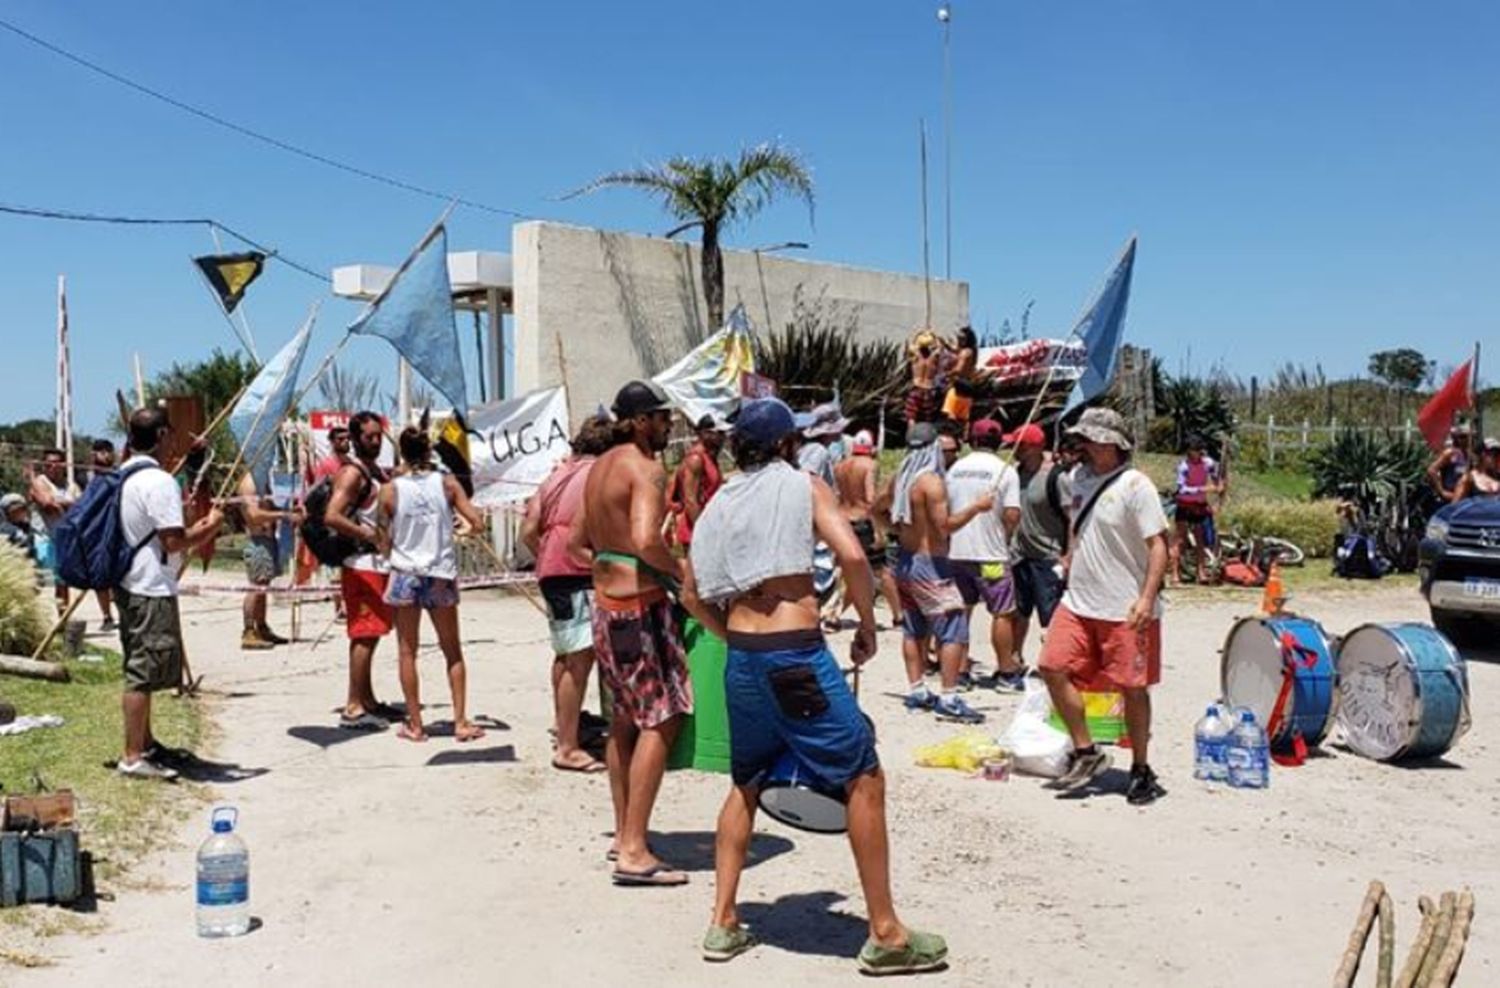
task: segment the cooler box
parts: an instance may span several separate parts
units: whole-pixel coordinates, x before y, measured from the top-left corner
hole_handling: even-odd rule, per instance
[[[686,716],[668,760],[668,769],[692,768],[704,771],[728,774],[731,769],[730,739],[724,683],[728,647],[724,641],[705,629],[696,619],[686,618],[683,627],[683,638],[694,695],[694,713]]]
[[[1086,691],[1081,691],[1084,703],[1086,721],[1090,734],[1095,742],[1107,744],[1117,744],[1126,734],[1124,714],[1123,697],[1120,693],[1111,691]],[[1049,724],[1058,730],[1066,733],[1067,729],[1055,708],[1049,715]]]

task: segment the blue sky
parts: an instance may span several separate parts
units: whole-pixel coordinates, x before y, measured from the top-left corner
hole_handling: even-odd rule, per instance
[[[1214,3],[1197,0],[954,0],[953,275],[971,282],[973,322],[997,327],[1034,299],[1033,332],[1066,331],[1132,231],[1142,238],[1126,338],[1158,351],[1173,370],[1222,362],[1246,378],[1291,360],[1356,374],[1374,349],[1413,344],[1443,364],[1458,363],[1476,338],[1500,342],[1492,295],[1499,266],[1500,4],[1480,0]],[[133,78],[283,139],[379,171],[540,217],[659,234],[671,225],[651,203],[622,190],[564,203],[553,198],[602,172],[680,153],[733,153],[746,144],[778,138],[804,152],[818,181],[816,225],[794,204],[772,209],[730,239],[740,247],[807,239],[811,257],[879,268],[920,271],[916,125],[925,115],[931,136],[934,267],[941,272],[941,32],[928,0],[722,3],[262,2],[234,9],[145,0],[131,4],[0,0],[0,17]],[[442,205],[277,152],[138,95],[0,31],[0,202],[144,216],[212,216],[319,270],[354,261],[397,262]],[[138,350],[149,372],[235,342],[186,258],[213,248],[202,229],[101,227],[0,216],[0,333],[5,349],[0,421],[51,414],[55,275],[68,273],[79,431],[102,424]],[[253,289],[247,308],[263,352],[289,337],[325,285],[277,265]],[[461,209],[450,223],[450,248],[508,249],[510,218]],[[330,300],[312,347],[321,354],[357,310]],[[389,376],[392,360],[379,341],[355,341],[351,360]]]

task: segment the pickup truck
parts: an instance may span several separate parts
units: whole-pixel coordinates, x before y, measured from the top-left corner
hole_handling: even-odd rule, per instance
[[[1478,497],[1442,507],[1429,521],[1419,551],[1419,570],[1422,592],[1428,601],[1434,626],[1456,641],[1463,640],[1482,624],[1489,624],[1491,637],[1500,629],[1500,497]]]

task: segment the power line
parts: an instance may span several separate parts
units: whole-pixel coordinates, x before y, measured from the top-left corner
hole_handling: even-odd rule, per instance
[[[152,218],[113,216],[65,210],[47,209],[0,203],[0,213],[44,219],[124,225],[179,226],[204,226],[217,229],[297,271],[326,283],[332,281],[329,277],[314,269],[288,258],[277,251],[211,218]]]
[[[137,82],[47,41],[1,18],[0,26],[35,45],[119,84],[216,125],[275,148],[327,166],[405,191],[487,212],[524,219],[528,216],[520,212],[421,186],[385,175],[314,152],[234,122]]]

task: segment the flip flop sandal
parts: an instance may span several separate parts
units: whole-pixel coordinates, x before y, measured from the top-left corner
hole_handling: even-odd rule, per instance
[[[619,856],[618,851],[614,849],[610,849],[606,853],[605,857],[608,862],[616,862]],[[648,843],[648,849],[652,854],[656,853],[654,848]]]
[[[339,727],[347,730],[377,732],[386,730],[388,726],[386,721],[372,713],[366,711],[355,717],[350,717],[346,714],[340,714]]]
[[[689,881],[689,875],[663,863],[652,867],[643,872],[624,871],[617,867],[610,875],[615,885],[625,887],[666,887],[687,885]]]
[[[555,760],[551,762],[553,768],[559,771],[590,775],[607,772],[608,768],[607,764],[596,759],[591,759],[586,763],[574,765],[560,763]]]
[[[486,734],[485,730],[475,725],[471,725],[467,730],[463,731],[455,727],[454,738],[459,743],[469,743],[484,738]]]
[[[429,736],[424,732],[419,733],[413,731],[408,724],[402,724],[397,733],[397,737],[404,740],[416,743],[423,743],[429,740]]]

